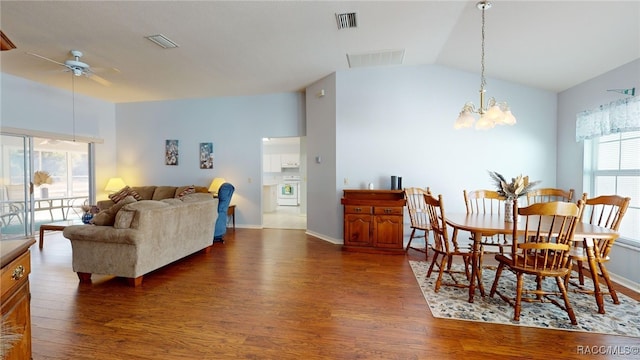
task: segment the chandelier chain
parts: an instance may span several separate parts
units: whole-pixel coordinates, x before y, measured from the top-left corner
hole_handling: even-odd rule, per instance
[[[492,128],[496,125],[515,125],[516,119],[511,112],[507,102],[497,102],[492,96],[486,104],[485,101],[485,88],[486,84],[485,69],[485,11],[492,7],[492,3],[486,0],[481,0],[475,6],[482,11],[481,18],[481,57],[480,62],[481,68],[480,103],[477,108],[472,102],[465,103],[454,125],[456,129],[471,127],[475,121],[475,129],[488,129]],[[473,113],[479,114],[479,118],[476,123]]]
[[[486,84],[485,73],[485,9],[483,6],[482,11],[482,16],[481,39],[481,91],[485,91],[484,90]],[[484,104],[480,104],[481,108]]]

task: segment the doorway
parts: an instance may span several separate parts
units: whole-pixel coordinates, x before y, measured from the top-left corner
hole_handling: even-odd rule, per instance
[[[263,164],[262,182],[263,186],[262,195],[262,222],[264,228],[297,229],[306,229],[306,142],[304,137],[283,137],[281,138],[264,138],[262,144]]]

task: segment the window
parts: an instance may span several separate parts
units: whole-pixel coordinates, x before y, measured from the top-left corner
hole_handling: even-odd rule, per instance
[[[630,240],[640,245],[640,155],[640,130],[600,136],[585,142],[585,185],[588,190],[589,197],[610,194],[615,194],[631,198],[630,205],[622,222],[619,230],[622,238]]]

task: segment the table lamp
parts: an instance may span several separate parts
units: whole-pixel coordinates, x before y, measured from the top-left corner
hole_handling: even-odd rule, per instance
[[[118,177],[114,177],[116,178],[111,178],[109,179],[105,188],[105,191],[112,193],[116,192],[125,187],[126,185],[122,178]]]
[[[214,197],[217,197],[218,193],[218,191],[221,185],[227,181],[223,178],[219,178],[217,177],[213,179],[208,190],[212,193]]]

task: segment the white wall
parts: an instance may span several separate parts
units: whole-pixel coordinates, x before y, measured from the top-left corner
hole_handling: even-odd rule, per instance
[[[322,239],[337,243],[343,243],[342,224],[342,211],[339,197],[335,196],[337,190],[336,165],[337,161],[336,144],[336,74],[334,73],[316,82],[306,89],[307,133],[307,197],[307,232]],[[324,96],[317,96],[324,89]]]
[[[118,154],[118,174],[130,185],[183,185],[192,184],[208,186],[214,177],[223,177],[236,187],[233,200],[236,205],[236,223],[246,227],[261,227],[262,153],[262,137],[275,137],[303,136],[305,120],[303,95],[299,92],[256,96],[232,97],[118,104],[116,108]],[[201,142],[212,142],[214,147],[214,169],[199,169],[198,149]],[[167,139],[179,139],[179,166],[164,166],[164,146]]]
[[[616,92],[608,92],[609,89],[615,89],[636,88],[636,92],[640,91],[640,58],[625,65],[569,89],[559,94],[558,123],[558,185],[565,188],[571,187],[575,188],[579,194],[588,190],[588,184],[583,184],[583,142],[575,142],[575,130],[576,114],[584,110],[593,109],[599,106],[626,97]],[[640,291],[640,247],[636,245],[630,246],[628,241],[621,239],[614,244],[611,256],[612,260],[607,265],[608,270],[615,275],[616,280]],[[640,219],[634,219],[627,216],[622,220],[640,222]]]
[[[73,110],[74,100],[71,92],[55,88],[11,75],[0,73],[1,83],[1,110],[0,125],[4,128],[16,128],[49,133],[53,138],[57,134],[64,138],[70,138],[74,133]],[[75,135],[85,137],[101,139],[105,142],[96,145],[96,180],[98,191],[98,198],[102,195],[100,190],[104,188],[109,177],[114,176],[116,167],[115,148],[115,105],[111,103],[81,95],[75,94]],[[76,81],[76,88],[82,86],[82,82],[91,80],[79,77]]]
[[[430,187],[435,193],[443,194],[448,211],[464,211],[462,189],[494,188],[486,170],[495,170],[510,178],[522,173],[534,180],[542,180],[544,186],[555,187],[556,169],[556,94],[492,79],[488,80],[487,94],[508,102],[519,123],[512,127],[498,127],[488,131],[477,131],[473,129],[453,130],[453,124],[463,104],[469,101],[478,104],[479,75],[436,66],[412,67],[363,68],[337,72],[335,93],[326,91],[327,96],[318,99],[313,96],[321,87],[328,91],[326,78],[307,89],[308,141],[325,144],[327,148],[332,147],[331,97],[335,97],[335,177],[328,161],[321,166],[328,168],[318,176],[328,175],[321,185],[322,191],[314,194],[312,182],[316,183],[310,165],[309,176],[309,229],[312,222],[321,233],[342,242],[342,208],[340,204],[343,189],[363,188],[371,181],[376,188],[390,188],[390,175],[403,176],[403,186]],[[311,143],[309,149],[309,162],[314,157]],[[331,199],[327,196],[333,189],[335,197]],[[314,106],[322,102],[328,103],[325,107]],[[314,126],[314,121],[327,127]],[[330,188],[326,183],[336,184]]]

